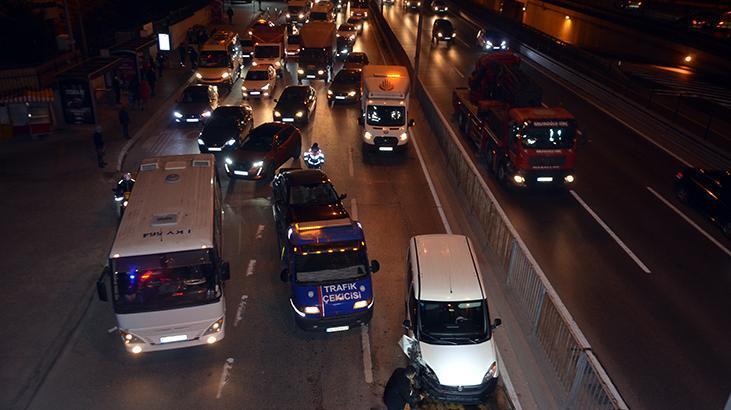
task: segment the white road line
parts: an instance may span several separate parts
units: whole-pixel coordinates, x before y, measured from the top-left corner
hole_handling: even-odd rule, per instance
[[[423,172],[436,205],[439,214],[444,227],[447,234],[452,234],[452,230],[447,219],[440,201],[429,173],[427,169],[422,155],[418,146],[417,140],[413,137],[413,133],[409,132],[411,141],[414,146],[418,158]]]
[[[373,383],[373,374],[371,353],[369,337],[369,325],[365,325],[361,327],[362,354],[363,359],[364,375],[366,383],[371,384]]]
[[[618,244],[635,262],[645,273],[650,274],[651,272],[649,269],[627,246],[613,231],[580,197],[574,190],[569,190],[572,195],[596,221],[599,225],[603,227],[605,230]]]
[[[227,383],[230,378],[230,372],[234,362],[234,358],[228,358],[224,364],[222,370],[217,393],[216,399],[220,399],[224,385]]]
[[[246,295],[242,295],[238,306],[237,311],[234,322],[234,327],[237,327],[238,323],[242,320],[245,309],[247,304],[248,296]]]
[[[470,50],[472,47],[463,40],[462,41],[461,37],[456,37],[455,39],[459,42],[460,42],[464,45],[467,50]]]
[[[256,234],[256,239],[261,239],[263,235],[263,233],[265,226],[260,224],[258,227]]]
[[[699,232],[703,235],[714,244],[722,251],[731,257],[731,251],[700,227],[693,221],[688,217],[681,211],[653,189],[648,186],[646,188],[661,201],[670,208],[687,222]]]
[[[256,259],[251,259],[248,264],[247,270],[246,272],[246,276],[251,276],[254,274],[254,270],[256,263]]]
[[[465,76],[457,67],[450,63],[450,64],[456,73],[463,79],[467,78]]]
[[[354,171],[353,152],[353,148],[351,147],[348,152],[348,158],[349,162],[348,164],[349,176],[352,177],[354,176]]]
[[[355,198],[352,198],[351,201],[351,218],[354,220],[358,220],[358,213],[357,202]]]

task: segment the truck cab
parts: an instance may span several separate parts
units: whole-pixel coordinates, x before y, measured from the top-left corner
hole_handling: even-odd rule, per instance
[[[227,31],[218,31],[204,44],[200,48],[198,67],[195,76],[199,83],[218,86],[230,90],[234,83],[241,75],[243,62],[243,58],[238,36],[236,33]]]
[[[359,121],[364,128],[363,137],[364,152],[370,150],[384,152],[392,152],[406,149],[409,137],[408,128],[414,125],[414,121],[408,119],[408,110],[410,81],[407,69],[401,66],[369,65],[363,66],[361,85],[362,91],[361,106],[362,116]]]
[[[308,20],[306,21],[316,21],[335,22],[335,6],[330,2],[321,2],[316,4],[311,8]]]
[[[333,76],[333,68],[335,60],[336,34],[335,22],[313,21],[304,25],[300,32],[300,37],[301,45],[297,70],[297,77],[299,84],[303,79],[314,80],[324,80],[329,83]]]
[[[278,75],[282,75],[286,57],[287,41],[288,38],[286,26],[276,26],[272,27],[266,26],[261,26],[252,28],[252,39],[254,43],[252,66],[263,66],[270,65],[274,67]]]

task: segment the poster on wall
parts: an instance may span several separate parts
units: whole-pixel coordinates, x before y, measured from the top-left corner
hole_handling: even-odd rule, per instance
[[[89,82],[84,79],[63,79],[59,81],[59,89],[61,98],[61,102],[65,120],[67,124],[95,124],[95,119],[92,102],[92,97],[89,90]]]

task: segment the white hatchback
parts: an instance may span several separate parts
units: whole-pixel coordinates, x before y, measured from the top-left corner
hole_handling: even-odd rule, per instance
[[[265,97],[272,98],[277,80],[277,74],[275,68],[269,64],[264,66],[254,66],[250,67],[242,84],[242,98],[260,98]]]

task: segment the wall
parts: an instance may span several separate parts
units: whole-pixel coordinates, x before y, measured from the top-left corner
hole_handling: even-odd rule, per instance
[[[211,8],[207,6],[198,10],[191,16],[174,24],[169,26],[169,32],[171,35],[171,48],[176,50],[185,39],[187,30],[193,26],[198,24],[203,25],[208,25],[211,21]]]

